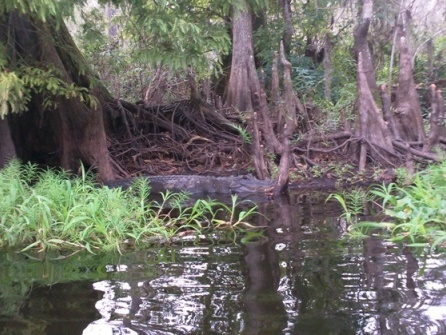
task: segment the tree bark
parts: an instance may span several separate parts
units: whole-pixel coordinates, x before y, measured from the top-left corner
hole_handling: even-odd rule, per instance
[[[376,81],[375,71],[371,54],[368,42],[368,36],[370,24],[373,14],[373,0],[361,0],[362,5],[362,9],[360,21],[356,27],[354,31],[354,40],[356,55],[362,54],[363,64],[362,63],[363,68],[361,70],[364,74],[367,81],[367,84],[371,92],[374,97],[378,96],[378,87]]]
[[[102,109],[103,96],[108,94],[103,87],[94,85],[89,70],[63,22],[58,22],[50,18],[45,22],[13,12],[3,16],[2,24],[6,26],[6,32],[0,34],[1,39],[13,37],[14,44],[5,43],[9,40],[0,41],[9,47],[9,52],[19,59],[26,59],[28,66],[57,69],[59,78],[69,85],[73,85],[86,88],[94,96],[98,97],[99,102],[96,108],[89,107],[77,97],[50,97],[55,103],[54,111],[43,108],[44,95],[39,93],[34,94],[27,110],[21,115],[16,115],[11,118],[12,135],[19,157],[45,164],[49,162],[49,157],[57,156],[58,164],[67,170],[75,172],[79,170],[81,163],[87,168],[92,168],[97,172],[99,180],[106,181],[114,178],[108,151]],[[15,64],[10,64],[12,69]]]
[[[260,85],[255,66],[252,38],[252,19],[251,8],[246,0],[242,0],[233,6],[232,13],[233,50],[232,55],[231,71],[225,99],[225,107],[231,107],[241,111],[248,111],[253,110],[252,97],[255,92],[260,92]]]
[[[425,137],[420,105],[415,83],[413,77],[413,73],[412,58],[409,49],[406,34],[404,29],[401,29],[401,34],[399,40],[400,61],[399,62],[399,74],[398,85],[396,93],[396,111],[395,116],[398,122],[399,132],[402,140],[409,141],[424,141]]]
[[[271,74],[271,104],[272,106],[276,106],[279,104],[280,100],[279,76],[278,65],[278,56],[277,52],[274,52],[273,56]]]
[[[375,145],[379,148],[381,148],[390,153],[394,153],[392,142],[392,138],[389,130],[383,118],[382,114],[375,101],[372,95],[370,87],[368,86],[367,71],[363,69],[363,57],[361,52],[358,56],[358,83],[359,105],[359,128],[360,136],[366,139],[370,144]]]
[[[331,96],[332,70],[332,55],[333,43],[331,39],[330,33],[327,32],[325,36],[324,43],[324,57],[323,61],[324,69],[324,95],[327,100],[331,100]]]
[[[252,138],[251,143],[251,156],[257,178],[263,180],[269,177],[267,166],[264,155],[263,150],[261,143],[261,133],[258,126],[259,122],[258,121],[258,116],[257,112],[253,112],[252,117],[253,119],[248,128],[250,134]]]
[[[281,117],[283,124],[279,123],[278,127],[278,132],[279,138],[282,144],[280,150],[280,160],[277,181],[274,192],[277,195],[286,191],[289,179],[289,171],[291,163],[290,139],[297,126],[297,121],[296,112],[300,110],[301,104],[294,92],[292,85],[291,74],[291,63],[286,59],[284,47],[283,43],[281,43],[280,50],[280,58],[284,73],[284,105],[281,109],[283,115]]]
[[[282,8],[282,12],[284,23],[284,27],[283,38],[282,38],[285,52],[288,56],[290,54],[291,48],[292,38],[294,31],[293,23],[292,22],[291,1],[289,0],[280,0],[280,4]]]
[[[0,169],[4,167],[8,162],[10,160],[16,157],[16,153],[14,144],[12,140],[9,124],[9,122],[7,118],[3,119],[0,119]]]
[[[225,107],[234,108],[242,112],[252,112],[253,116],[249,120],[248,130],[251,136],[251,152],[254,168],[259,179],[265,179],[268,174],[266,166],[260,132],[258,128],[257,117],[268,115],[267,121],[269,121],[269,115],[266,99],[261,88],[260,82],[256,71],[252,38],[252,15],[250,6],[246,0],[242,0],[232,7],[232,34],[233,40],[232,59],[230,76],[226,92],[225,103]]]
[[[371,18],[373,14],[373,0],[362,0],[362,6],[361,19],[355,30],[354,36],[358,62],[357,66],[358,78],[358,102],[359,106],[358,125],[359,136],[363,138],[365,142],[362,143],[361,148],[359,169],[364,170],[366,161],[365,157],[367,149],[371,149],[368,144],[374,146],[374,150],[368,150],[371,156],[379,160],[383,157],[390,158],[389,155],[394,153],[391,135],[389,130],[383,118],[382,114],[375,101],[375,97],[378,92],[372,58],[369,48],[367,39]]]
[[[444,123],[445,116],[444,103],[444,99],[441,90],[437,90],[435,85],[433,83],[430,87],[429,92],[431,104],[431,112],[429,120],[430,127],[429,132],[427,139],[426,144],[423,148],[423,152],[429,152],[432,148],[432,147],[440,142],[440,138],[445,137],[446,133],[446,129]]]
[[[400,137],[395,117],[393,113],[392,108],[391,97],[389,93],[386,85],[382,85],[380,88],[381,97],[381,101],[384,119],[390,129],[393,136],[396,140],[401,140],[401,135]]]

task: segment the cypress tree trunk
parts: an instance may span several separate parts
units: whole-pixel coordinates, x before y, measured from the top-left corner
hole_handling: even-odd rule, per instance
[[[232,29],[233,45],[231,69],[228,85],[226,91],[225,106],[236,109],[243,112],[254,112],[250,118],[248,129],[250,133],[252,141],[251,145],[251,153],[256,174],[259,179],[265,179],[268,175],[259,133],[257,117],[261,114],[259,108],[267,109],[266,99],[262,93],[259,79],[257,75],[255,64],[252,37],[252,15],[250,6],[246,0],[242,0],[233,7],[232,18]]]
[[[104,100],[100,99],[97,108],[92,108],[77,97],[51,96],[35,93],[28,105],[28,110],[19,115],[10,115],[12,136],[18,156],[24,160],[36,161],[44,164],[59,165],[65,169],[77,172],[82,162],[87,168],[93,168],[98,174],[98,178],[103,181],[113,179],[114,175],[108,152],[101,103]],[[93,79],[82,57],[63,22],[58,22],[53,19],[43,22],[15,12],[11,12],[0,17],[0,41],[3,45],[7,45],[11,69],[15,67],[14,60],[20,60],[29,66],[56,70],[59,78],[68,84],[86,88],[94,96],[100,97],[106,94],[105,89],[93,84]],[[55,106],[52,110],[44,107],[43,102],[46,98],[51,99]]]
[[[3,119],[0,119],[0,168],[3,168],[7,164],[9,160],[16,157],[15,147],[12,139],[9,124],[9,122],[7,118]]]
[[[248,111],[253,109],[252,97],[256,92],[260,92],[260,85],[255,66],[252,38],[252,16],[250,7],[246,0],[242,0],[233,7],[232,21],[233,43],[233,47],[231,69],[230,77],[227,89],[225,101],[225,106],[235,108],[241,111]]]
[[[280,5],[282,8],[282,14],[284,23],[283,42],[284,47],[285,51],[286,54],[289,55],[291,48],[292,38],[294,31],[293,23],[292,21],[291,0],[280,0]]]
[[[381,111],[376,104],[375,99],[378,95],[378,88],[376,82],[374,69],[371,55],[367,40],[370,23],[373,12],[373,0],[362,0],[362,8],[361,19],[355,30],[354,37],[358,60],[358,77],[357,81],[358,85],[359,105],[359,109],[358,126],[359,134],[364,140],[361,145],[359,164],[359,170],[365,169],[367,151],[377,159],[388,158],[394,151],[391,134],[385,122]]]
[[[402,139],[406,141],[424,141],[425,135],[421,111],[421,108],[413,76],[412,58],[409,49],[405,30],[403,27],[399,40],[399,49],[400,53],[398,85],[396,95],[396,111],[395,116],[398,122],[399,129],[399,133]]]

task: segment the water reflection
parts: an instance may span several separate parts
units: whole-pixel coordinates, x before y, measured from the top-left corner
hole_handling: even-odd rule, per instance
[[[251,335],[258,334],[280,334],[282,330],[286,327],[286,313],[283,301],[278,291],[281,277],[279,265],[276,251],[271,243],[260,242],[249,244],[245,247],[245,252],[244,263],[246,267],[246,278],[245,276],[246,288],[243,294],[243,302],[245,313],[244,319],[245,323],[243,334]]]
[[[242,245],[202,245],[152,249],[146,252],[130,254],[100,262],[95,258],[71,260],[72,264],[31,262],[4,255],[0,256],[0,334],[61,334],[107,335],[116,334],[263,334],[334,335],[338,334],[379,335],[446,334],[445,322],[446,318],[446,257],[442,255],[423,256],[413,254],[410,249],[373,238],[348,243],[340,238],[345,235],[345,224],[337,220],[338,208],[307,195],[295,194],[291,198],[277,199],[274,203],[261,204],[260,209],[265,215],[258,218],[258,225],[268,225],[265,239]]]

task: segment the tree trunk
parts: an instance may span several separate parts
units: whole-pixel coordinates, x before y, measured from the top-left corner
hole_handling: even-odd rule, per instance
[[[0,119],[0,169],[4,167],[8,162],[11,159],[16,157],[16,153],[14,144],[12,140],[9,124],[9,122],[7,118],[3,119]]]
[[[325,49],[323,62],[324,68],[324,95],[326,99],[331,101],[331,94],[332,72],[332,56],[333,42],[332,42],[330,33],[327,32],[325,36],[324,43],[324,51]]]
[[[398,86],[396,94],[396,111],[395,116],[398,122],[399,132],[402,140],[413,142],[420,141],[424,141],[425,137],[420,105],[415,83],[413,77],[412,57],[409,49],[406,34],[404,29],[401,29],[401,34],[399,40],[399,49],[400,53]]]
[[[371,90],[368,85],[367,74],[367,70],[364,70],[363,65],[364,59],[361,52],[358,56],[358,84],[359,106],[359,129],[360,135],[372,145],[376,146],[378,150],[383,149],[389,153],[394,153],[391,134],[383,118],[381,111],[378,107],[372,95]],[[389,155],[385,152],[381,152],[382,155],[387,156]],[[373,151],[370,152],[373,156]]]
[[[433,39],[431,38],[427,41],[426,46],[427,59],[428,67],[428,74],[427,76],[429,81],[432,81],[434,76],[434,51],[435,53]]]
[[[273,56],[271,74],[271,104],[273,107],[278,105],[280,102],[280,82],[279,78],[278,61],[278,56],[277,52],[274,52]]]
[[[225,103],[225,107],[232,107],[240,111],[248,111],[253,110],[252,97],[256,92],[260,92],[260,85],[255,66],[252,38],[252,16],[250,7],[246,0],[242,0],[235,6],[233,6],[232,21],[233,45],[231,72],[226,94]]]
[[[28,110],[21,115],[14,115],[11,119],[12,136],[16,145],[18,156],[26,160],[37,161],[41,163],[49,163],[49,157],[57,158],[58,162],[63,168],[74,172],[78,172],[81,162],[88,168],[93,168],[98,174],[98,179],[102,181],[113,179],[114,175],[108,152],[101,104],[103,96],[108,94],[103,87],[93,85],[88,68],[63,22],[57,22],[51,18],[44,22],[13,12],[3,16],[2,24],[6,27],[0,34],[0,39],[9,38],[0,42],[8,46],[11,58],[26,59],[28,66],[57,69],[59,77],[69,85],[74,85],[88,89],[91,95],[99,97],[99,103],[96,109],[88,106],[77,97],[65,97],[61,96],[49,97],[55,104],[55,108],[51,110],[45,109],[42,103],[47,96],[40,94],[34,94],[28,106]],[[16,64],[10,64],[11,68]]]
[[[354,40],[356,55],[362,54],[363,64],[362,63],[363,68],[361,70],[364,74],[367,81],[367,84],[370,89],[373,96],[376,97],[378,96],[378,87],[376,81],[375,71],[369,46],[368,41],[368,36],[371,19],[373,15],[373,0],[362,0],[362,9],[361,18],[359,24],[355,27],[354,36]]]
[[[280,58],[284,73],[284,97],[283,95],[284,104],[282,111],[283,114],[281,118],[284,124],[282,126],[279,122],[278,134],[282,144],[277,182],[274,191],[276,195],[277,195],[286,191],[289,179],[289,171],[291,163],[290,139],[294,132],[297,126],[297,121],[296,112],[299,111],[301,104],[294,92],[292,85],[291,72],[291,63],[287,60],[285,55],[284,44],[281,42],[280,51]]]
[[[283,38],[282,38],[285,51],[286,54],[289,55],[291,48],[292,38],[294,31],[293,23],[292,22],[291,1],[289,0],[280,0],[280,4],[282,8],[282,12],[284,23],[284,27]]]
[[[249,120],[248,130],[251,136],[251,153],[256,174],[259,179],[265,179],[268,175],[263,149],[261,142],[261,136],[258,128],[257,117],[266,113],[262,110],[268,108],[266,98],[263,94],[257,74],[255,64],[252,37],[252,19],[251,8],[246,0],[243,0],[232,8],[232,35],[233,41],[231,71],[226,93],[225,102],[225,107],[230,107],[242,112],[253,112]],[[256,99],[256,103],[254,105],[254,99]]]
[[[380,88],[381,97],[381,101],[384,119],[385,122],[387,123],[390,130],[393,136],[396,140],[401,140],[401,135],[400,137],[395,117],[392,110],[391,97],[388,90],[386,85],[382,85]]]
[[[430,126],[426,144],[423,148],[423,151],[426,152],[430,151],[434,145],[439,144],[440,138],[444,138],[446,134],[446,129],[444,123],[445,119],[444,100],[441,90],[437,90],[435,85],[431,84],[429,92],[429,99],[431,103],[431,110],[429,122]]]
[[[366,161],[365,157],[367,149],[372,157],[381,161],[383,160],[390,159],[389,155],[394,153],[391,134],[375,101],[375,97],[378,93],[378,90],[375,77],[375,73],[367,39],[371,18],[373,14],[373,0],[363,0],[361,18],[360,22],[356,28],[354,33],[358,62],[358,79],[359,113],[358,122],[359,134],[364,140],[361,147],[360,162],[359,170],[364,170]]]

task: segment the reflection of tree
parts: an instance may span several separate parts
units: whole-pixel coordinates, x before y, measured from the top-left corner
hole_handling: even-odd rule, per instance
[[[294,196],[291,200],[286,198],[278,199],[274,202],[275,217],[270,224],[269,235],[270,242],[275,244],[276,248],[281,250],[278,262],[281,261],[287,272],[281,280],[282,285],[281,292],[288,317],[288,330],[302,334],[353,334],[356,327],[354,318],[350,312],[344,312],[342,307],[344,290],[341,269],[337,268],[338,263],[342,261],[342,246],[334,246],[328,241],[337,239],[341,232],[337,229],[336,222],[337,212],[328,206],[322,206],[319,198],[303,194]]]
[[[282,299],[277,290],[279,286],[280,272],[278,260],[275,254],[274,245],[263,242],[248,244],[246,247],[246,254],[244,258],[245,262],[247,276],[246,279],[246,288],[243,299],[244,305],[246,312],[246,328],[243,333],[251,335],[254,334],[279,334],[286,326],[286,314]]]
[[[103,318],[93,322],[85,329],[84,334],[112,333],[161,334],[238,334],[241,320],[235,316],[240,313],[240,302],[244,279],[240,269],[240,249],[235,246],[184,246],[180,248],[173,247],[167,250],[165,259],[160,262],[153,261],[151,273],[145,266],[132,265],[130,261],[124,271],[110,279],[95,284],[96,288],[104,292],[102,300],[96,305]]]
[[[446,265],[445,256],[429,256],[422,262],[422,258],[412,254],[410,249],[372,238],[357,242],[338,241],[342,230],[337,226],[337,213],[312,196],[292,195],[291,201],[287,198],[275,199],[273,203],[260,205],[259,210],[266,216],[260,216],[258,224],[267,227],[265,240],[243,246],[231,245],[200,245],[158,248],[144,252],[122,255],[80,255],[61,261],[31,260],[20,254],[0,254],[0,335],[11,334],[60,334],[58,327],[66,334],[90,322],[84,334],[124,333],[141,334],[233,334],[366,335],[379,335],[446,334],[445,312],[446,300]],[[104,293],[92,292],[92,281],[96,287],[101,286]],[[97,311],[103,312],[103,318],[98,318]],[[68,326],[62,328],[61,322]]]
[[[405,247],[401,251],[391,244],[385,243],[382,239],[374,238],[368,238],[363,241],[364,253],[364,284],[366,289],[373,294],[369,294],[369,313],[373,316],[370,321],[371,325],[375,322],[376,334],[390,335],[422,334],[430,333],[429,329],[434,329],[439,326],[425,314],[423,306],[427,307],[429,302],[425,299],[429,299],[428,295],[423,293],[418,286],[414,278],[417,274],[418,262],[409,248]],[[442,327],[444,329],[444,320]]]
[[[29,255],[13,253],[0,253],[0,316],[0,335],[21,334],[19,335],[62,334],[78,334],[82,333],[82,329],[90,322],[97,317],[97,312],[94,306],[100,295],[92,289],[91,282],[109,276],[105,270],[108,264],[118,263],[121,256],[117,254],[94,255],[87,253],[80,253],[71,257],[54,261],[51,254],[47,254],[45,259],[34,259]]]

